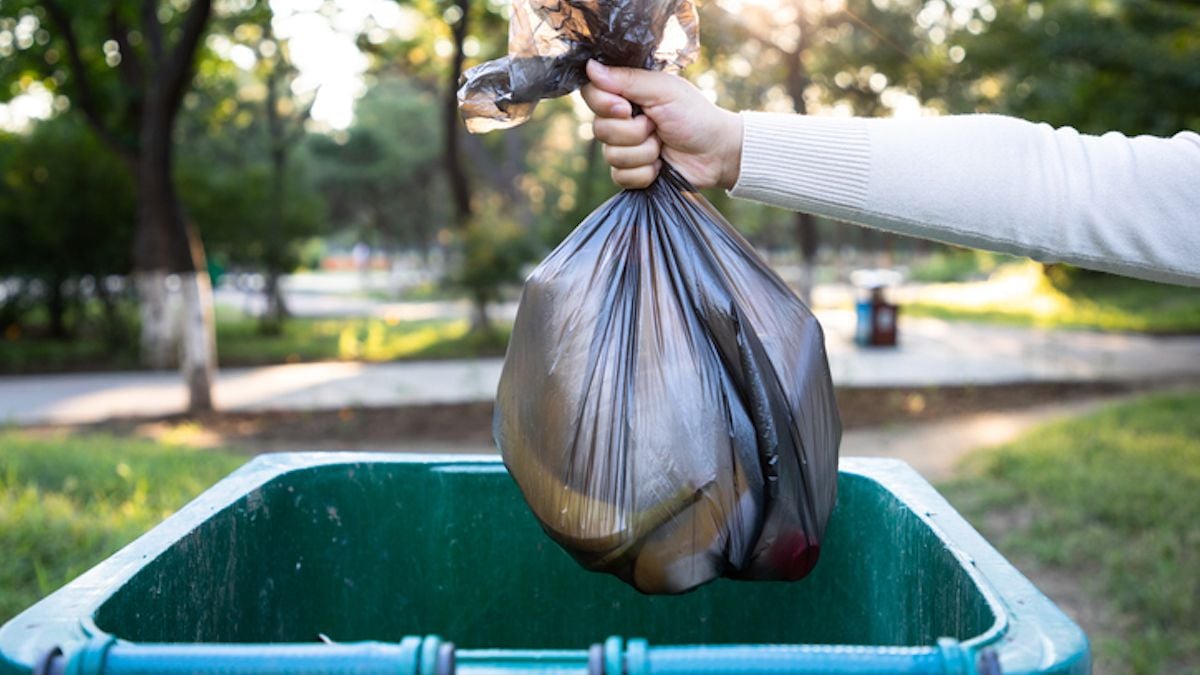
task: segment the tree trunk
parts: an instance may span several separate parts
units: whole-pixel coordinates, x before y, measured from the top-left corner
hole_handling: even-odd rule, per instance
[[[443,101],[444,164],[451,191],[456,225],[460,232],[465,229],[470,218],[470,189],[467,176],[460,155],[460,126],[457,95],[458,81],[461,75],[464,61],[463,45],[467,34],[469,13],[469,0],[455,0],[454,6],[460,10],[461,16],[451,27],[454,49]]]
[[[804,213],[795,213],[796,238],[800,248],[802,262],[798,293],[803,302],[808,305],[812,306],[812,294],[815,281],[815,272],[819,242],[816,219],[810,214]]]
[[[139,355],[143,364],[155,369],[167,369],[175,363],[175,357],[178,340],[177,322],[173,318],[174,314],[171,310],[167,285],[167,274],[164,269],[135,271],[134,278],[138,298],[140,325]]]
[[[49,317],[49,330],[51,338],[64,339],[68,337],[65,321],[66,305],[66,299],[63,292],[64,280],[56,275],[47,280],[47,298],[46,307]]]
[[[260,332],[277,335],[281,330],[287,311],[278,281],[283,269],[282,250],[283,208],[285,197],[285,182],[287,163],[287,147],[282,121],[279,116],[277,93],[277,71],[272,67],[266,78],[267,93],[266,112],[270,150],[271,172],[271,186],[266,238],[265,265],[266,269],[265,300],[265,310],[260,320]]]
[[[181,368],[189,394],[188,410],[192,413],[213,410],[212,385],[215,373],[215,323],[213,299],[210,278],[206,270],[180,274],[183,299],[183,346],[181,358]]]
[[[819,240],[819,235],[815,219],[811,214],[797,213],[795,220],[795,233],[802,259],[799,294],[803,301],[811,307]],[[798,114],[806,114],[807,108],[803,92],[811,81],[801,59],[809,37],[810,25],[801,19],[801,40],[794,52],[787,53],[787,73],[786,84],[788,93],[792,101],[794,111]]]
[[[277,270],[267,269],[264,291],[265,297],[265,304],[264,313],[260,319],[260,332],[270,335],[279,335],[282,331],[283,323],[290,314],[281,286],[281,275]]]
[[[484,335],[493,333],[493,326],[488,311],[489,300],[484,294],[478,293],[474,293],[472,299],[471,331],[477,334]]]
[[[149,363],[159,367],[175,350],[175,334],[170,328],[178,327],[183,339],[179,363],[189,394],[188,412],[208,411],[214,408],[211,387],[216,365],[213,299],[202,246],[198,236],[188,224],[174,189],[170,135],[171,121],[163,100],[151,96],[142,119],[137,181],[138,206],[135,242],[135,268],[139,274],[139,293],[143,301],[142,345]],[[166,279],[168,273],[178,275],[182,297],[182,327],[168,309]]]
[[[121,350],[127,343],[128,338],[118,310],[117,300],[108,289],[104,274],[97,274],[95,278],[96,294],[101,303],[103,312],[103,329],[104,341],[107,348],[114,351]]]

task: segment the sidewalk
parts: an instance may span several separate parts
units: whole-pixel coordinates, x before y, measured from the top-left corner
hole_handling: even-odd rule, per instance
[[[1142,381],[1200,377],[1200,336],[1162,338],[1134,335],[1032,330],[925,319],[903,319],[900,326],[902,345],[895,349],[861,349],[852,344],[853,316],[848,310],[818,313],[826,331],[829,358],[835,384],[845,387],[980,385],[1035,381]],[[218,406],[227,410],[293,409],[307,410],[488,400],[493,397],[503,360],[483,360],[379,363],[331,362],[221,370],[214,393]],[[0,377],[0,422],[20,424],[93,422],[116,416],[159,416],[183,411],[186,397],[177,372],[129,372],[8,377]]]

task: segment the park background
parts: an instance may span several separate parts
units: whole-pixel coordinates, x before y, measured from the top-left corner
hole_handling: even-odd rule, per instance
[[[457,116],[455,90],[464,69],[505,52],[508,4],[502,0],[0,0],[0,424],[0,620],[6,619],[131,540],[258,451],[360,449],[489,452],[490,400],[524,274],[614,189],[578,95],[543,103],[530,123],[507,132],[469,137]],[[707,195],[814,309],[825,324],[847,435],[843,453],[896,456],[915,464],[1010,558],[1090,632],[1100,672],[1195,672],[1200,661],[1200,292],[918,241],[735,200],[715,191]],[[684,73],[711,99],[727,107],[825,115],[912,116],[983,112],[1009,114],[1088,132],[1167,135],[1200,127],[1200,7],[1173,0],[715,0],[701,4],[701,58]],[[854,346],[855,270],[891,269],[904,280],[889,293],[902,306],[897,349]]]

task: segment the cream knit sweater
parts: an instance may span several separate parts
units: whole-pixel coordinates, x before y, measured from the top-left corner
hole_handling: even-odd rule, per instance
[[[913,236],[1029,257],[1045,262],[1057,261],[1154,280],[1200,286],[1200,135],[1185,131],[1170,138],[1134,137],[1111,133],[1099,137],[995,115],[972,115],[911,119],[818,118],[798,115],[742,112],[744,127],[740,176],[730,195]]]

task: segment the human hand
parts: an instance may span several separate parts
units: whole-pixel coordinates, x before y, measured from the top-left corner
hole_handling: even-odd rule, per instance
[[[581,89],[584,100],[597,116],[592,125],[595,137],[603,143],[604,157],[611,167],[612,178],[620,187],[637,189],[649,186],[657,176],[664,159],[698,188],[717,187],[729,189],[736,183],[740,168],[742,125],[741,116],[710,103],[691,83],[676,75],[639,69],[610,67],[589,60],[586,68],[590,83]],[[633,117],[631,103],[640,106],[643,114]]]

